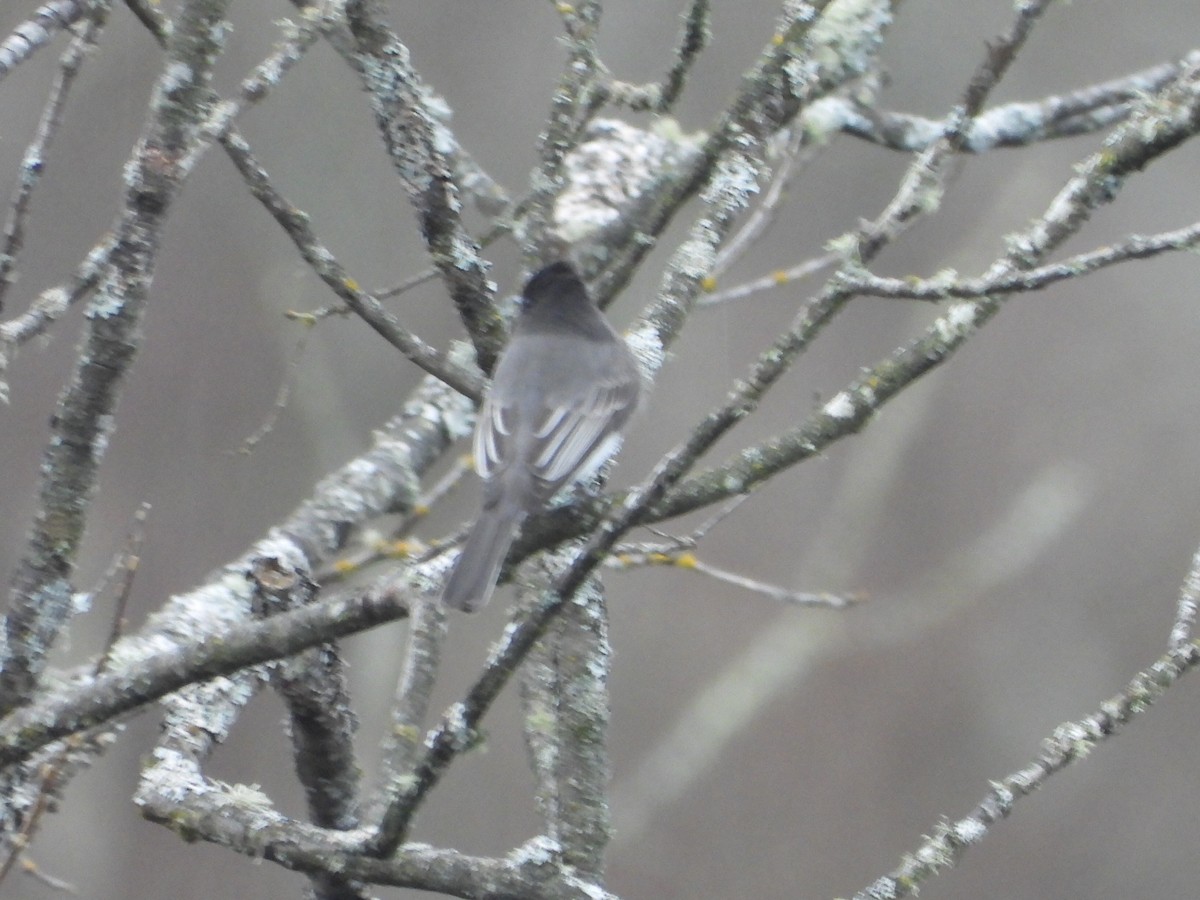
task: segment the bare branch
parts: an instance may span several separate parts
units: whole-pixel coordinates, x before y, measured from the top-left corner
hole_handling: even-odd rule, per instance
[[[253,196],[263,204],[293,241],[314,272],[353,310],[377,332],[415,364],[467,396],[478,399],[482,384],[479,377],[408,330],[372,296],[361,289],[357,281],[349,275],[330,250],[321,243],[310,226],[308,215],[287,201],[274,186],[267,173],[254,157],[248,144],[238,135],[230,133],[222,141],[222,145],[246,182]]]
[[[60,61],[60,69],[47,100],[33,140],[27,147],[21,165],[21,175],[10,202],[10,213],[5,223],[3,248],[0,252],[0,309],[3,297],[15,279],[14,269],[17,257],[24,245],[25,229],[33,192],[42,179],[47,152],[61,124],[64,106],[87,51],[93,46],[105,22],[108,10],[106,4],[97,4],[93,16],[89,19],[83,34],[73,40]]]
[[[606,66],[597,59],[592,64],[604,77],[596,89],[604,101],[636,111],[648,111],[661,114],[669,112],[682,92],[688,75],[695,61],[711,39],[710,24],[710,0],[692,0],[684,19],[684,26],[671,68],[660,82],[645,84],[631,84],[614,78]]]
[[[320,827],[348,831],[359,827],[359,790],[361,774],[355,758],[353,739],[358,723],[351,709],[346,664],[337,645],[331,641],[282,660],[272,667],[270,681],[287,704],[296,773],[304,789],[311,820]],[[266,618],[286,610],[310,605],[317,592],[317,584],[283,570],[275,560],[262,560],[251,574],[255,590],[255,611]],[[317,900],[367,900],[364,887],[335,873],[313,873],[311,877]]]
[[[1120,243],[1071,257],[1063,261],[1016,272],[993,272],[975,279],[959,279],[954,272],[946,272],[930,278],[885,278],[868,273],[843,270],[838,277],[841,284],[853,293],[897,299],[936,301],[948,299],[974,299],[995,295],[1037,291],[1062,281],[1079,277],[1116,264],[1136,259],[1147,259],[1167,252],[1194,249],[1200,244],[1200,222],[1186,227],[1149,236],[1132,235]]]
[[[167,16],[155,1],[126,0],[126,6],[167,51],[141,140],[126,164],[124,210],[76,272],[0,327],[0,377],[12,354],[84,298],[89,304],[76,371],[52,421],[37,519],[15,578],[0,651],[0,876],[17,871],[27,844],[75,775],[114,742],[131,716],[156,702],[165,722],[144,766],[136,799],[146,817],[178,832],[304,874],[318,900],[362,900],[376,883],[475,897],[604,898],[603,856],[610,837],[607,742],[608,624],[596,566],[672,565],[783,603],[844,607],[854,595],[805,593],[702,559],[696,549],[720,516],[685,537],[631,542],[632,529],[715,504],[731,508],[787,468],[862,428],[884,404],[949,358],[1013,296],[1120,263],[1200,246],[1200,225],[1138,236],[1051,262],[1128,178],[1200,132],[1200,54],[1078,91],[989,108],[990,97],[1050,0],[1015,0],[1013,25],[988,50],[958,105],[940,120],[878,110],[879,52],[899,0],[787,0],[761,53],[705,129],[688,135],[669,117],[640,128],[598,117],[607,105],[664,113],[677,102],[708,38],[710,0],[686,0],[680,48],[663,52],[663,80],[639,85],[616,81],[598,55],[604,0],[552,3],[565,28],[558,76],[523,197],[510,198],[457,142],[448,105],[419,75],[377,0],[291,0],[303,15],[281,27],[281,42],[226,103],[208,86],[228,0],[180,0]],[[55,635],[88,598],[73,588],[74,568],[124,374],[137,350],[161,231],[180,187],[213,142],[222,142],[240,174],[225,184],[250,187],[333,294],[429,373],[371,450],[319,483],[301,507],[195,589],[163,600],[142,628],[123,635],[124,580],[108,646],[88,664],[57,671],[45,659]],[[427,537],[428,510],[464,479],[467,463],[422,483],[472,425],[472,406],[505,333],[480,248],[511,235],[526,261],[570,247],[602,305],[615,298],[659,240],[672,235],[660,284],[628,338],[647,380],[655,380],[694,310],[836,268],[721,402],[627,494],[568,497],[527,523],[505,571],[540,550],[538,592],[526,592],[469,690],[429,725],[448,622],[433,597],[457,531]],[[240,115],[273,91],[320,36],[361,78],[385,148],[413,207],[433,272],[448,288],[472,342],[432,347],[378,301],[432,277],[422,272],[388,293],[364,291],[263,167],[270,148],[252,146],[235,128]],[[986,536],[865,616],[784,615],[710,681],[612,807],[634,800],[629,840],[747,729],[765,701],[842,637],[896,640],[1026,568],[1081,508],[1079,484],[1060,474],[1032,483]],[[936,209],[960,155],[1087,131],[1121,123],[1035,222],[1010,238],[978,277],[880,278],[880,253]],[[483,719],[518,670],[542,832],[503,857],[478,857],[408,842],[414,818],[458,759],[481,744]],[[766,233],[791,177],[841,132],[899,149],[920,149],[889,204],[813,258],[728,289],[723,273]],[[805,418],[694,477],[697,464],[775,392],[829,322],[860,295],[950,302],[935,315],[913,308],[918,337],[875,364]],[[1200,573],[1193,571],[1181,591],[1168,653],[1098,714],[1059,729],[1040,757],[867,891],[900,896],[980,837],[1015,801],[1095,744],[1196,663]],[[55,130],[70,72],[110,2],[46,3],[0,47],[0,77],[68,26],[74,37],[26,157],[0,257],[0,291],[26,266],[22,235],[40,160]],[[237,728],[255,693],[273,684],[288,703],[295,760],[311,822],[285,817],[257,785],[216,782],[210,757]],[[407,647],[372,792],[362,792],[353,739],[356,726],[337,637],[407,616]],[[808,577],[853,585],[873,534],[858,501],[809,553],[833,568]],[[868,473],[843,495],[875,491],[899,466],[874,456]],[[963,589],[933,612],[916,611],[916,594],[945,595],[940,578]],[[475,240],[462,207],[473,200],[488,220]],[[291,315],[307,325],[340,308]],[[386,571],[363,589],[368,564]]]
[[[603,857],[611,836],[607,797],[610,769],[607,741],[609,718],[608,683],[612,650],[608,637],[608,615],[601,586],[592,578],[555,620],[521,667],[521,692],[524,716],[523,729],[537,783],[536,799],[546,824],[546,834],[560,846],[563,862],[589,878],[600,881],[603,875]],[[566,562],[570,549],[555,556]]]
[[[55,434],[45,453],[39,507],[26,554],[13,578],[6,627],[5,655],[0,664],[0,712],[6,712],[30,697],[45,663],[45,658],[70,610],[71,574],[124,375],[141,343],[141,323],[158,254],[159,238],[169,207],[190,170],[182,163],[205,140],[199,130],[212,97],[207,84],[221,46],[224,3],[192,1],[179,13],[186,37],[172,45],[166,70],[159,80],[148,124],[128,169],[125,205],[115,229],[116,238],[100,293],[92,303],[85,345],[71,383],[61,399],[55,417]]]
[[[736,573],[704,561],[691,549],[681,549],[677,546],[649,547],[643,545],[619,546],[616,553],[606,561],[606,567],[624,569],[642,566],[665,566],[698,573],[786,604],[798,606],[843,609],[860,602],[863,598],[857,595],[843,595],[826,592],[810,592],[794,590]]]
[[[108,235],[90,251],[79,266],[69,287],[58,286],[43,291],[24,313],[0,324],[0,401],[7,402],[8,396],[7,386],[3,378],[11,359],[12,351],[30,340],[43,334],[73,305],[89,295],[98,285],[106,270],[115,245],[112,235]]]
[[[386,798],[396,793],[418,759],[447,628],[445,611],[437,601],[417,599],[410,608],[409,629],[402,673],[393,698],[390,728],[384,737],[379,790],[375,794],[376,800],[367,814],[367,821],[373,824],[380,822],[386,807]]]
[[[453,165],[445,150],[455,143],[447,126],[430,108],[428,91],[410,62],[408,50],[384,23],[374,0],[344,0],[344,10],[356,43],[359,70],[396,171],[411,197],[421,231],[433,261],[473,340],[481,369],[490,371],[503,334],[503,326],[492,304],[493,287],[487,279],[487,264],[480,258],[478,246],[461,223],[461,206]]]
[[[307,648],[406,616],[409,602],[399,587],[391,591],[323,602],[252,624],[234,626],[223,632],[214,632],[209,638],[112,666],[84,690],[39,697],[0,720],[0,766],[11,764],[58,739],[104,723],[190,685],[291,655]]]
[[[876,410],[919,377],[947,360],[971,335],[993,317],[1004,301],[1003,295],[957,302],[918,339],[873,367],[797,427],[769,441],[744,450],[726,464],[703,473],[683,484],[654,511],[655,516],[675,515],[752,488],[774,473],[820,451],[834,440],[859,431]],[[1114,200],[1125,179],[1200,131],[1200,63],[1160,94],[1147,99],[1107,142],[1104,150],[1089,157],[1031,228],[1009,239],[1009,252],[993,264],[985,278],[1006,277],[1033,267],[1082,226],[1094,210]],[[846,301],[839,287],[832,287],[811,303],[786,342],[772,354],[791,352],[790,341],[803,342],[829,311],[829,304]]]
[[[1178,62],[1158,65],[1130,75],[1086,87],[1070,93],[1049,96],[1038,101],[1010,103],[984,111],[974,120],[962,149],[969,153],[981,153],[1001,147],[1016,147],[1046,140],[1075,136],[1112,126],[1128,117],[1140,97],[1159,91],[1200,60],[1200,51],[1194,51]],[[850,100],[832,102],[827,109],[827,123],[846,133],[896,150],[920,151],[941,133],[946,123],[907,114],[877,110]]]
[[[15,67],[29,58],[48,43],[58,31],[67,29],[91,10],[106,11],[109,4],[105,2],[88,2],[84,0],[50,0],[35,11],[32,17],[20,25],[6,38],[0,42],[0,81]]]
[[[1200,645],[1193,641],[1168,651],[1146,670],[1138,673],[1120,693],[1101,704],[1100,708],[1082,719],[1060,725],[1043,741],[1040,753],[1029,765],[995,782],[983,800],[970,813],[954,822],[941,821],[920,848],[905,857],[900,866],[853,896],[855,900],[877,900],[915,895],[924,882],[957,864],[965,851],[985,838],[993,825],[1008,817],[1014,810],[1016,802],[1043,787],[1051,776],[1087,756],[1122,727],[1147,710],[1182,676],[1200,665]],[[1189,579],[1198,577],[1194,570]]]

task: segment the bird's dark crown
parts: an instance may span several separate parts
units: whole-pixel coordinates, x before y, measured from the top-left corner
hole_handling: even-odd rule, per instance
[[[544,300],[586,299],[587,294],[585,286],[574,268],[568,261],[558,260],[547,265],[532,275],[526,284],[523,294],[527,305],[540,305]]]

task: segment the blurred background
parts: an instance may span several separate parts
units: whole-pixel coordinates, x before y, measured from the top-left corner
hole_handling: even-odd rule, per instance
[[[700,551],[711,563],[794,589],[866,592],[870,601],[845,613],[791,608],[690,572],[660,570],[611,573],[613,838],[608,885],[624,898],[849,896],[893,867],[944,819],[967,815],[995,780],[1028,763],[1056,724],[1088,714],[1164,651],[1179,587],[1200,537],[1198,257],[1181,253],[1015,299],[949,363],[892,402],[867,430],[772,482],[714,531]],[[152,504],[129,626],[237,555],[305,497],[322,475],[362,452],[420,375],[357,319],[329,320],[311,336],[288,410],[251,457],[232,454],[269,413],[301,329],[282,315],[332,302],[219,150],[209,152],[177,203],[156,274],[145,342],[121,404],[76,584],[94,585],[122,546],[139,503]],[[1132,727],[1024,803],[954,870],[922,887],[923,899],[975,896],[1128,898],[1195,896],[1200,773],[1195,754],[1200,688],[1186,681]],[[387,287],[427,267],[410,206],[389,165],[355,75],[320,43],[268,100],[238,123],[278,185],[364,286]],[[523,190],[563,57],[558,18],[545,2],[386,2],[425,80],[451,104],[458,141],[511,193]],[[132,721],[121,744],[75,781],[29,853],[38,867],[92,898],[296,897],[305,879],[144,823],[129,799],[158,726],[154,710]],[[162,54],[120,3],[72,97],[34,209],[22,273],[2,316],[17,315],[40,290],[65,280],[110,224]],[[1102,134],[964,160],[941,210],[878,260],[880,274],[977,273],[1003,249],[1003,237],[1037,217]],[[1056,4],[992,101],[1032,100],[1176,59],[1196,45],[1195,0]],[[634,483],[718,401],[814,287],[804,283],[694,314],[628,442],[613,483]],[[421,815],[412,839],[501,855],[539,830],[513,690],[487,718],[488,748],[458,763]],[[723,282],[730,285],[819,254],[826,242],[887,203],[909,159],[844,137],[796,180],[776,225]],[[1010,4],[984,0],[908,0],[883,51],[891,81],[881,105],[938,118],[955,102],[989,39],[1009,23]],[[934,307],[861,299],[833,323],[758,413],[716,449],[709,463],[796,420],[933,320]],[[0,410],[0,570],[9,573],[22,552],[52,403],[69,375],[82,316],[76,309],[10,366],[10,404]],[[1196,221],[1200,148],[1194,141],[1134,179],[1065,252]],[[684,129],[705,128],[768,39],[777,2],[715,2],[713,35],[677,110]],[[258,784],[288,814],[304,814],[276,698],[262,693],[207,770],[222,780]],[[677,36],[682,4],[609,0],[599,46],[616,76],[634,81],[660,77]],[[349,640],[364,772],[372,775],[404,634],[400,624]],[[0,184],[12,185],[66,40],[59,38],[0,87]],[[227,96],[270,48],[290,3],[238,3],[217,87]],[[461,695],[505,620],[505,592],[481,617],[454,619],[437,709]],[[463,332],[443,290],[434,282],[389,303],[408,326],[440,346]],[[674,228],[609,314],[626,325],[647,302],[683,227]],[[79,617],[56,662],[81,661],[102,647],[112,609]],[[471,484],[432,517],[422,536],[442,535],[472,514],[477,496]],[[487,251],[502,291],[512,291],[519,253],[504,242]],[[56,891],[14,874],[4,888],[14,897],[58,897]],[[0,34],[7,34],[37,7],[25,0],[0,7]]]

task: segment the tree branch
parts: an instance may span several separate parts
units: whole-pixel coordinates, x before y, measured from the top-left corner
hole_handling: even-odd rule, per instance
[[[32,57],[35,52],[48,44],[57,32],[67,29],[91,10],[105,11],[109,4],[105,2],[88,2],[84,0],[51,0],[39,7],[30,19],[20,25],[0,43],[0,81],[10,73],[16,66]]]
[[[6,642],[0,664],[0,715],[29,698],[45,665],[45,657],[69,614],[72,576],[100,462],[106,447],[124,375],[140,347],[142,319],[157,259],[160,234],[172,202],[191,169],[184,163],[206,139],[199,128],[209,112],[211,72],[222,46],[222,22],[227,0],[190,0],[181,10],[179,38],[171,46],[165,71],[158,81],[148,123],[127,172],[125,206],[114,229],[116,236],[100,292],[89,307],[87,330],[77,368],[54,416],[54,436],[45,451],[39,505],[26,554],[13,577],[5,626]]]
[[[653,512],[653,519],[678,515],[754,488],[779,471],[817,453],[837,439],[859,431],[880,407],[919,377],[947,360],[970,336],[994,316],[1006,298],[1000,295],[961,301],[936,320],[924,335],[873,367],[798,426],[768,441],[741,451],[729,461],[680,485]],[[1161,93],[1146,100],[1106,142],[1105,149],[1086,159],[1041,217],[1029,229],[1009,239],[1009,252],[992,264],[984,278],[1003,279],[1032,268],[1081,227],[1093,211],[1113,201],[1127,178],[1200,131],[1200,62]],[[833,285],[811,303],[796,327],[764,359],[769,370],[776,353],[790,353],[795,342],[805,343],[819,322],[814,313],[825,312],[830,303],[848,300],[834,279]]]
[[[461,201],[447,149],[456,144],[446,125],[428,108],[429,92],[410,62],[408,50],[384,23],[374,0],[344,0],[344,11],[356,43],[359,70],[392,162],[411,198],[428,251],[474,343],[481,369],[490,372],[505,329],[493,306],[493,286],[487,279],[487,265],[461,220]]]
[[[1122,727],[1147,710],[1181,677],[1200,665],[1200,643],[1192,641],[1168,651],[1147,669],[1137,674],[1120,693],[1101,704],[1100,708],[1082,719],[1060,725],[1043,741],[1040,753],[1029,765],[997,781],[983,799],[970,813],[954,822],[942,821],[933,830],[929,838],[913,853],[905,856],[900,866],[853,896],[855,900],[879,900],[916,895],[921,885],[932,877],[955,866],[967,849],[983,840],[993,826],[1013,813],[1016,802],[1043,787],[1051,776],[1087,756]],[[1188,580],[1200,577],[1194,568]]]
[[[972,123],[962,151],[976,154],[999,148],[1024,146],[1041,141],[1076,136],[1113,126],[1127,117],[1141,97],[1159,91],[1200,60],[1200,51],[1193,51],[1178,62],[1162,64],[1119,78],[1085,87],[1065,94],[1050,95],[1038,101],[1009,103],[982,112]],[[895,150],[920,151],[939,136],[945,123],[909,114],[878,110],[850,100],[838,100],[827,108],[827,125],[836,122],[836,128],[848,134]]]

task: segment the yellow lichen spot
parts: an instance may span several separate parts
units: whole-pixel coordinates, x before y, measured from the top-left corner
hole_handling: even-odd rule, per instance
[[[700,286],[703,291],[710,293],[716,289],[717,285],[717,279],[710,275],[703,278],[700,282]]]
[[[691,552],[680,553],[674,563],[679,567],[687,569],[694,569],[698,563],[697,557]]]
[[[356,293],[361,291],[361,288],[359,284],[354,278],[347,276],[342,281],[344,287],[349,290]]]
[[[783,45],[786,39],[785,35],[781,33],[776,33],[772,35],[771,41],[773,45],[778,47]]]
[[[415,743],[419,741],[423,735],[421,730],[416,727],[411,725],[397,724],[392,729],[394,736],[408,743]]]
[[[416,503],[410,513],[414,516],[421,517],[429,514],[430,508],[426,503]]]
[[[570,3],[561,2],[555,5],[557,10],[561,15],[570,15],[574,13],[575,9]]]
[[[776,285],[786,285],[790,280],[790,276],[785,270],[777,270],[771,275]]]
[[[391,557],[403,559],[412,555],[414,550],[414,543],[404,540],[399,540],[390,543],[388,549],[388,553]]]
[[[348,574],[353,572],[359,567],[355,561],[348,559],[342,559],[335,562],[333,566],[334,570],[340,574]]]

